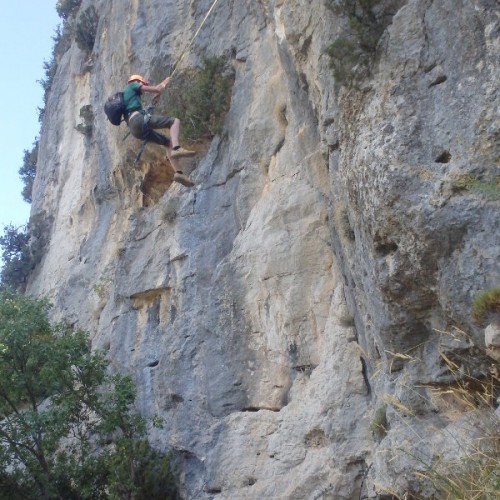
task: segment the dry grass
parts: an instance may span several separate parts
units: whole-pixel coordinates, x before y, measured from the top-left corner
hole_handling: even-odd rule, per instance
[[[491,443],[477,442],[475,447],[469,451],[466,457],[460,460],[435,463],[426,473],[416,473],[417,477],[430,482],[435,489],[437,494],[436,498],[444,499],[483,500],[496,499],[500,498],[500,465],[498,454],[499,438],[491,435]]]
[[[419,386],[429,392],[421,395],[450,425],[436,428],[437,433],[448,443],[456,449],[455,456],[450,458],[450,448],[446,451],[439,448],[424,458],[418,446],[399,450],[405,457],[414,460],[414,477],[419,485],[418,492],[407,491],[403,493],[391,489],[390,485],[376,485],[377,491],[401,500],[406,499],[438,499],[487,500],[500,498],[500,419],[495,410],[500,397],[500,365],[490,357],[490,371],[479,378],[468,371],[459,355],[456,359],[442,351],[440,357],[450,377],[450,383]],[[394,395],[384,394],[381,399],[404,422],[418,432],[412,423],[418,422],[419,417],[414,410]],[[453,337],[459,335],[466,339],[475,350],[479,349],[472,344],[472,338],[458,329],[457,335],[450,333]],[[429,445],[428,436],[418,434],[418,439],[422,439],[422,450]],[[387,426],[385,422],[383,427],[376,426],[384,438]],[[407,359],[408,354],[389,353],[395,357]],[[478,357],[478,367],[481,362],[480,358],[488,358],[483,349]],[[406,389],[418,391],[417,387],[411,386]],[[409,360],[419,362],[416,358]],[[375,415],[380,419],[383,415]]]

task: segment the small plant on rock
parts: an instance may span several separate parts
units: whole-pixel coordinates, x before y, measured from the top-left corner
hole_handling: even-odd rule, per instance
[[[388,427],[387,414],[386,416],[387,406],[383,405],[378,407],[373,416],[370,426],[370,428],[375,438],[380,442],[384,438],[387,433]]]
[[[92,105],[88,104],[80,108],[80,116],[83,120],[83,123],[80,123],[74,128],[81,133],[86,136],[92,135],[93,129],[93,125],[94,117]]]
[[[100,299],[104,299],[109,290],[109,287],[113,281],[111,277],[105,276],[101,276],[99,279],[98,283],[93,286],[93,290],[99,298]]]
[[[382,16],[377,16],[374,11],[374,7],[380,4],[380,0],[329,0],[327,5],[335,14],[348,18],[348,29],[345,36],[339,37],[329,46],[326,52],[330,57],[330,64],[337,82],[342,85],[352,85],[359,80],[367,77],[370,73],[378,42],[388,21]]]
[[[483,326],[493,317],[500,319],[500,288],[494,288],[481,292],[474,298],[471,314],[472,319],[478,324]]]
[[[493,201],[500,201],[500,176],[488,177],[487,176],[483,177],[473,173],[468,173],[459,176],[453,181],[451,185],[453,192],[457,193],[472,192],[478,193],[488,200]]]

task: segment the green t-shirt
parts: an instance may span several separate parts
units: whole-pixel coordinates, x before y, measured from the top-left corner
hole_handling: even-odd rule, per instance
[[[143,109],[141,99],[142,91],[141,93],[142,83],[137,81],[133,81],[125,87],[123,91],[124,97],[124,101],[126,109],[127,114],[130,115],[134,111],[139,111]]]

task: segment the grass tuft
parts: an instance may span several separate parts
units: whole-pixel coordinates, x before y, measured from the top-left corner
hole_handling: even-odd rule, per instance
[[[498,315],[500,318],[500,288],[498,287],[480,293],[474,298],[472,307],[471,316],[472,318],[478,325],[485,326],[492,316]]]
[[[482,178],[474,174],[469,173],[461,175],[454,180],[452,184],[452,189],[455,193],[474,192],[481,194],[485,198],[490,201],[500,201],[500,176],[496,176],[491,178]]]

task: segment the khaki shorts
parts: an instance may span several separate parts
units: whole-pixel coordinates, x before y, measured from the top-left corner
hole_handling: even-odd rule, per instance
[[[170,142],[169,138],[162,134],[155,131],[154,129],[161,129],[165,128],[170,129],[174,122],[175,118],[171,117],[153,114],[149,116],[149,119],[146,124],[144,118],[145,114],[142,112],[134,112],[129,119],[128,124],[130,132],[134,137],[161,145],[165,146],[169,146]]]

